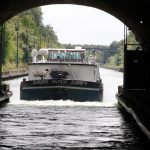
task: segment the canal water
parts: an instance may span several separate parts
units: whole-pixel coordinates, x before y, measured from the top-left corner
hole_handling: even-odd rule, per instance
[[[104,87],[103,100],[100,102],[76,102],[69,100],[65,101],[61,100],[57,101],[52,100],[42,101],[24,101],[19,99],[19,86],[22,78],[7,81],[10,85],[13,95],[10,99],[10,102],[0,108],[0,150],[105,150],[109,149],[126,150],[149,150],[150,146],[149,142],[146,137],[142,134],[132,118],[126,113],[123,110],[118,104],[115,95],[117,91],[117,86],[122,85],[123,79],[123,75],[121,72],[100,68],[101,77],[103,81]]]

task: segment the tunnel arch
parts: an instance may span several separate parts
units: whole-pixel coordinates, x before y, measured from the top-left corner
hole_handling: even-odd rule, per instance
[[[24,11],[35,7],[54,4],[73,4],[93,7],[104,11],[110,14],[118,19],[131,29],[134,34],[136,38],[142,46],[144,50],[139,53],[136,52],[132,54],[129,54],[129,57],[126,56],[127,61],[125,63],[126,70],[124,70],[124,79],[125,77],[124,85],[124,89],[120,88],[118,91],[119,103],[129,112],[130,112],[144,132],[150,139],[150,122],[148,122],[150,119],[150,101],[149,103],[150,95],[150,67],[149,69],[150,57],[150,16],[149,18],[150,5],[148,1],[144,0],[141,1],[131,0],[122,1],[118,0],[113,1],[111,0],[71,0],[14,0],[1,0],[0,4],[0,25],[3,25],[3,23],[11,18],[16,15]],[[141,91],[138,89],[140,85],[144,90]],[[135,64],[139,61],[139,64]],[[132,87],[133,84],[136,87]],[[129,91],[128,88],[132,89]],[[145,127],[148,129],[146,131]],[[134,93],[132,90],[135,90]],[[145,126],[144,129],[143,125]],[[134,61],[135,58],[135,63]],[[131,108],[132,105],[132,110]]]
[[[6,21],[12,17],[23,11],[30,9],[34,7],[55,4],[73,4],[87,6],[93,7],[104,11],[112,15],[118,19],[130,28],[134,34],[136,38],[142,45],[146,51],[148,50],[150,46],[149,42],[150,36],[147,32],[148,24],[149,26],[148,20],[144,19],[147,15],[146,9],[147,7],[148,6],[144,3],[140,4],[142,3],[136,1],[126,2],[118,1],[120,0],[114,1],[103,0],[99,1],[85,0],[84,1],[76,0],[43,0],[45,1],[39,0],[29,0],[22,0],[24,1],[15,0],[11,1],[5,0],[1,6],[0,7],[0,25],[1,25]],[[145,10],[142,14],[140,10]],[[136,3],[136,8],[135,6]]]

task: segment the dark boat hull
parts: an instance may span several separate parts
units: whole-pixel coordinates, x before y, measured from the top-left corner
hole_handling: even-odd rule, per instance
[[[101,101],[102,99],[103,91],[102,84],[98,83],[89,82],[81,81],[65,80],[61,81],[55,80],[50,80],[46,82],[44,81],[41,82],[41,83],[38,81],[25,81],[21,83],[20,90],[20,99],[25,100],[58,100],[62,99],[65,100],[84,101]],[[37,82],[39,84],[33,84]],[[41,84],[42,82],[44,83],[42,84]]]

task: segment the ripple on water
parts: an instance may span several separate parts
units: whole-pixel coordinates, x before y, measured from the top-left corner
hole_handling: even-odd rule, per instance
[[[117,85],[122,85],[122,73],[117,73],[119,72],[104,69],[100,69],[101,73],[101,77],[103,81],[104,85],[104,94],[102,102],[75,102],[70,100],[62,101],[64,100],[53,101],[55,100],[39,101],[27,101],[19,100],[19,86],[22,78],[9,81],[11,89],[13,90],[13,95],[9,103],[0,109],[0,150],[10,150],[14,149],[23,150],[76,150],[97,150],[101,149],[103,150],[107,149],[128,150],[144,150],[150,147],[149,141],[138,133],[139,130],[136,125],[133,119],[127,119],[122,113],[118,107],[117,102],[115,98],[115,94],[117,90]]]

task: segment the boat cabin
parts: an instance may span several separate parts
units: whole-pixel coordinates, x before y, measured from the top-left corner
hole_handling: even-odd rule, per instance
[[[83,49],[79,47],[78,48],[72,49],[66,49],[50,48],[43,48],[38,51],[36,49],[32,50],[31,54],[32,58],[32,63],[58,63],[62,62],[66,63],[64,62],[77,63],[81,63],[85,62],[85,49]]]
[[[84,62],[84,59],[85,49],[48,49],[47,63],[48,62]]]

